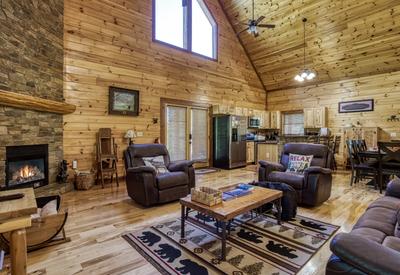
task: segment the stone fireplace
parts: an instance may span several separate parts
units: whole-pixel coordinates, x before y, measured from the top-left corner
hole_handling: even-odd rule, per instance
[[[42,145],[12,146],[6,146],[6,184],[5,189],[11,189],[23,187],[41,187],[49,184],[48,174],[48,144]]]

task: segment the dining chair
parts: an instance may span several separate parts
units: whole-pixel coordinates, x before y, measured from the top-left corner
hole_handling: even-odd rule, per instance
[[[331,138],[333,139],[330,141],[331,145],[330,147],[331,149],[331,155],[332,159],[331,161],[333,170],[337,170],[337,163],[334,155],[339,153],[340,144],[341,140],[341,136],[337,135]]]
[[[394,175],[396,176],[400,176],[400,141],[393,142],[378,142],[378,182],[381,193],[384,185],[384,176],[390,177]]]

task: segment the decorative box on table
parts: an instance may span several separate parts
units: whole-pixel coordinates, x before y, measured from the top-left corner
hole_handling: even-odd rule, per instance
[[[195,188],[191,188],[191,197],[192,201],[195,201],[206,205],[211,206],[221,203],[222,203],[222,192],[218,190],[212,188],[206,187],[199,187]]]

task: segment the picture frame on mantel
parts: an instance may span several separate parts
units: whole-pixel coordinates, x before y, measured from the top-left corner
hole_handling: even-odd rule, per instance
[[[372,99],[367,99],[365,100],[359,100],[343,102],[339,102],[338,107],[338,112],[341,113],[345,113],[364,112],[369,112],[374,111],[374,100]]]
[[[135,116],[139,116],[139,91],[129,89],[121,88],[110,86],[109,89],[109,114],[112,115]]]

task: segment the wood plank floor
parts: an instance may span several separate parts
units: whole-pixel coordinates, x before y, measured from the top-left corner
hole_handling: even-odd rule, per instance
[[[143,258],[125,241],[120,237],[122,233],[157,223],[163,220],[179,216],[179,206],[177,202],[150,208],[144,208],[138,205],[128,197],[124,183],[118,189],[114,186],[102,189],[98,186],[88,191],[77,191],[64,194],[64,206],[68,207],[70,215],[66,227],[67,235],[71,238],[71,242],[29,253],[28,258],[28,270],[30,274],[158,274],[157,270]],[[357,219],[371,202],[380,196],[378,192],[362,184],[350,188],[348,173],[339,172],[334,175],[332,195],[329,201],[316,208],[299,208],[299,214],[341,226],[340,231],[349,231]],[[255,167],[247,167],[247,168],[196,176],[198,185],[213,186],[221,186],[238,182],[248,182],[256,179]],[[300,274],[324,274],[325,265],[330,254],[329,244],[326,244],[301,271]]]

